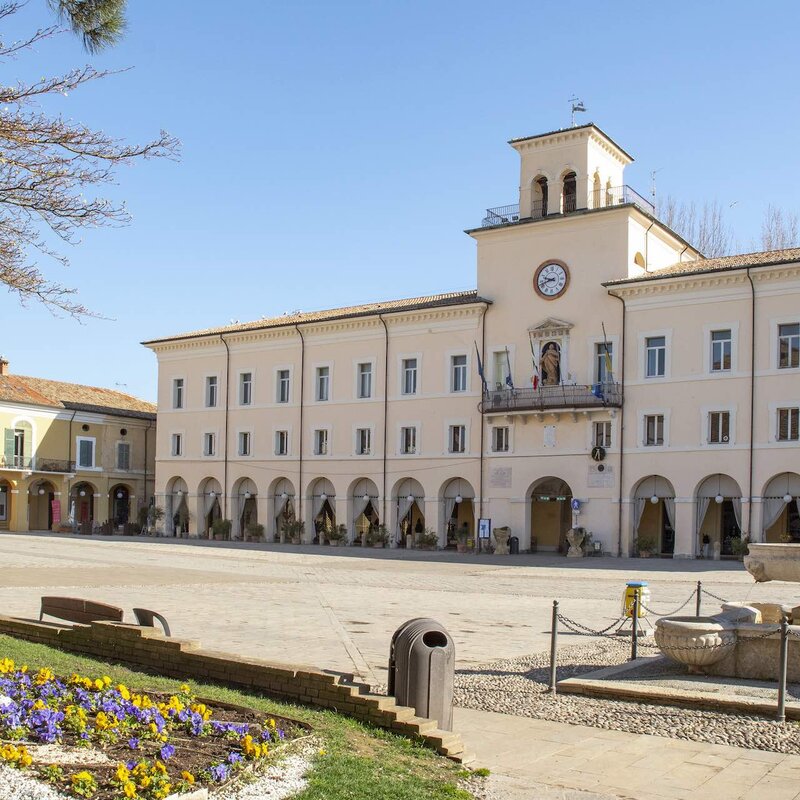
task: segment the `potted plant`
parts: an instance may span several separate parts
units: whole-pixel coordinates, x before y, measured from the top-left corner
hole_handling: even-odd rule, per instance
[[[416,547],[425,550],[433,550],[437,549],[439,541],[438,535],[432,530],[428,528],[423,531],[418,533],[416,537]]]
[[[264,526],[261,524],[252,522],[247,524],[246,528],[247,538],[252,541],[262,541],[264,536]]]
[[[343,524],[339,524],[330,531],[327,536],[328,542],[331,546],[340,546],[347,540],[347,527]]]
[[[148,533],[157,533],[160,528],[159,524],[165,515],[164,509],[162,507],[153,505],[149,507],[146,512],[145,520],[146,520],[145,526]]]
[[[293,519],[285,523],[282,532],[282,542],[288,537],[292,544],[299,544],[301,543],[304,530],[304,523],[301,521]]]
[[[648,558],[656,552],[657,543],[656,542],[655,537],[648,535],[638,535],[635,542],[637,552],[639,557]]]
[[[366,535],[366,544],[375,548],[383,548],[388,543],[389,537],[388,531],[385,525],[381,523],[376,526],[371,526]]]
[[[212,524],[212,532],[214,540],[229,540],[230,538],[232,527],[232,521],[227,519],[215,519]]]
[[[731,551],[733,555],[737,557],[738,560],[743,560],[744,556],[749,554],[749,536],[743,537],[739,536],[731,539]]]

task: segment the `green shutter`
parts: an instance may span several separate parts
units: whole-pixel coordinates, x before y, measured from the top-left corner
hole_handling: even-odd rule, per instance
[[[14,453],[14,445],[15,433],[14,429],[5,428],[4,433],[4,454],[6,463],[10,463],[13,461]]]
[[[26,462],[32,458],[32,445],[33,443],[32,430],[30,426],[26,424],[24,428],[23,455]]]

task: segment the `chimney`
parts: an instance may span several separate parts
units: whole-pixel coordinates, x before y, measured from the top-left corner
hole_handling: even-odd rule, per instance
[[[0,376],[7,376],[9,373],[9,361],[0,355]]]

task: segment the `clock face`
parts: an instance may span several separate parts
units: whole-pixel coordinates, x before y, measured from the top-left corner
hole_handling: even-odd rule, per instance
[[[561,295],[566,289],[569,282],[569,274],[567,266],[563,262],[552,260],[544,263],[538,267],[534,279],[534,285],[537,292],[546,299],[553,299]]]

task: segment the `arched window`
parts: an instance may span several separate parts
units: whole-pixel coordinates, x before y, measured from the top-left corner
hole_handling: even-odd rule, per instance
[[[602,193],[601,180],[598,172],[596,171],[593,178],[593,208],[600,208],[602,201]]]
[[[534,179],[532,187],[532,196],[531,217],[535,219],[543,217],[547,215],[548,197],[548,183],[547,178],[542,175]]]
[[[563,179],[562,200],[562,213],[569,213],[576,210],[576,174],[573,170],[564,175]]]
[[[644,258],[641,252],[636,252],[634,259],[634,264],[644,270],[646,266]]]

